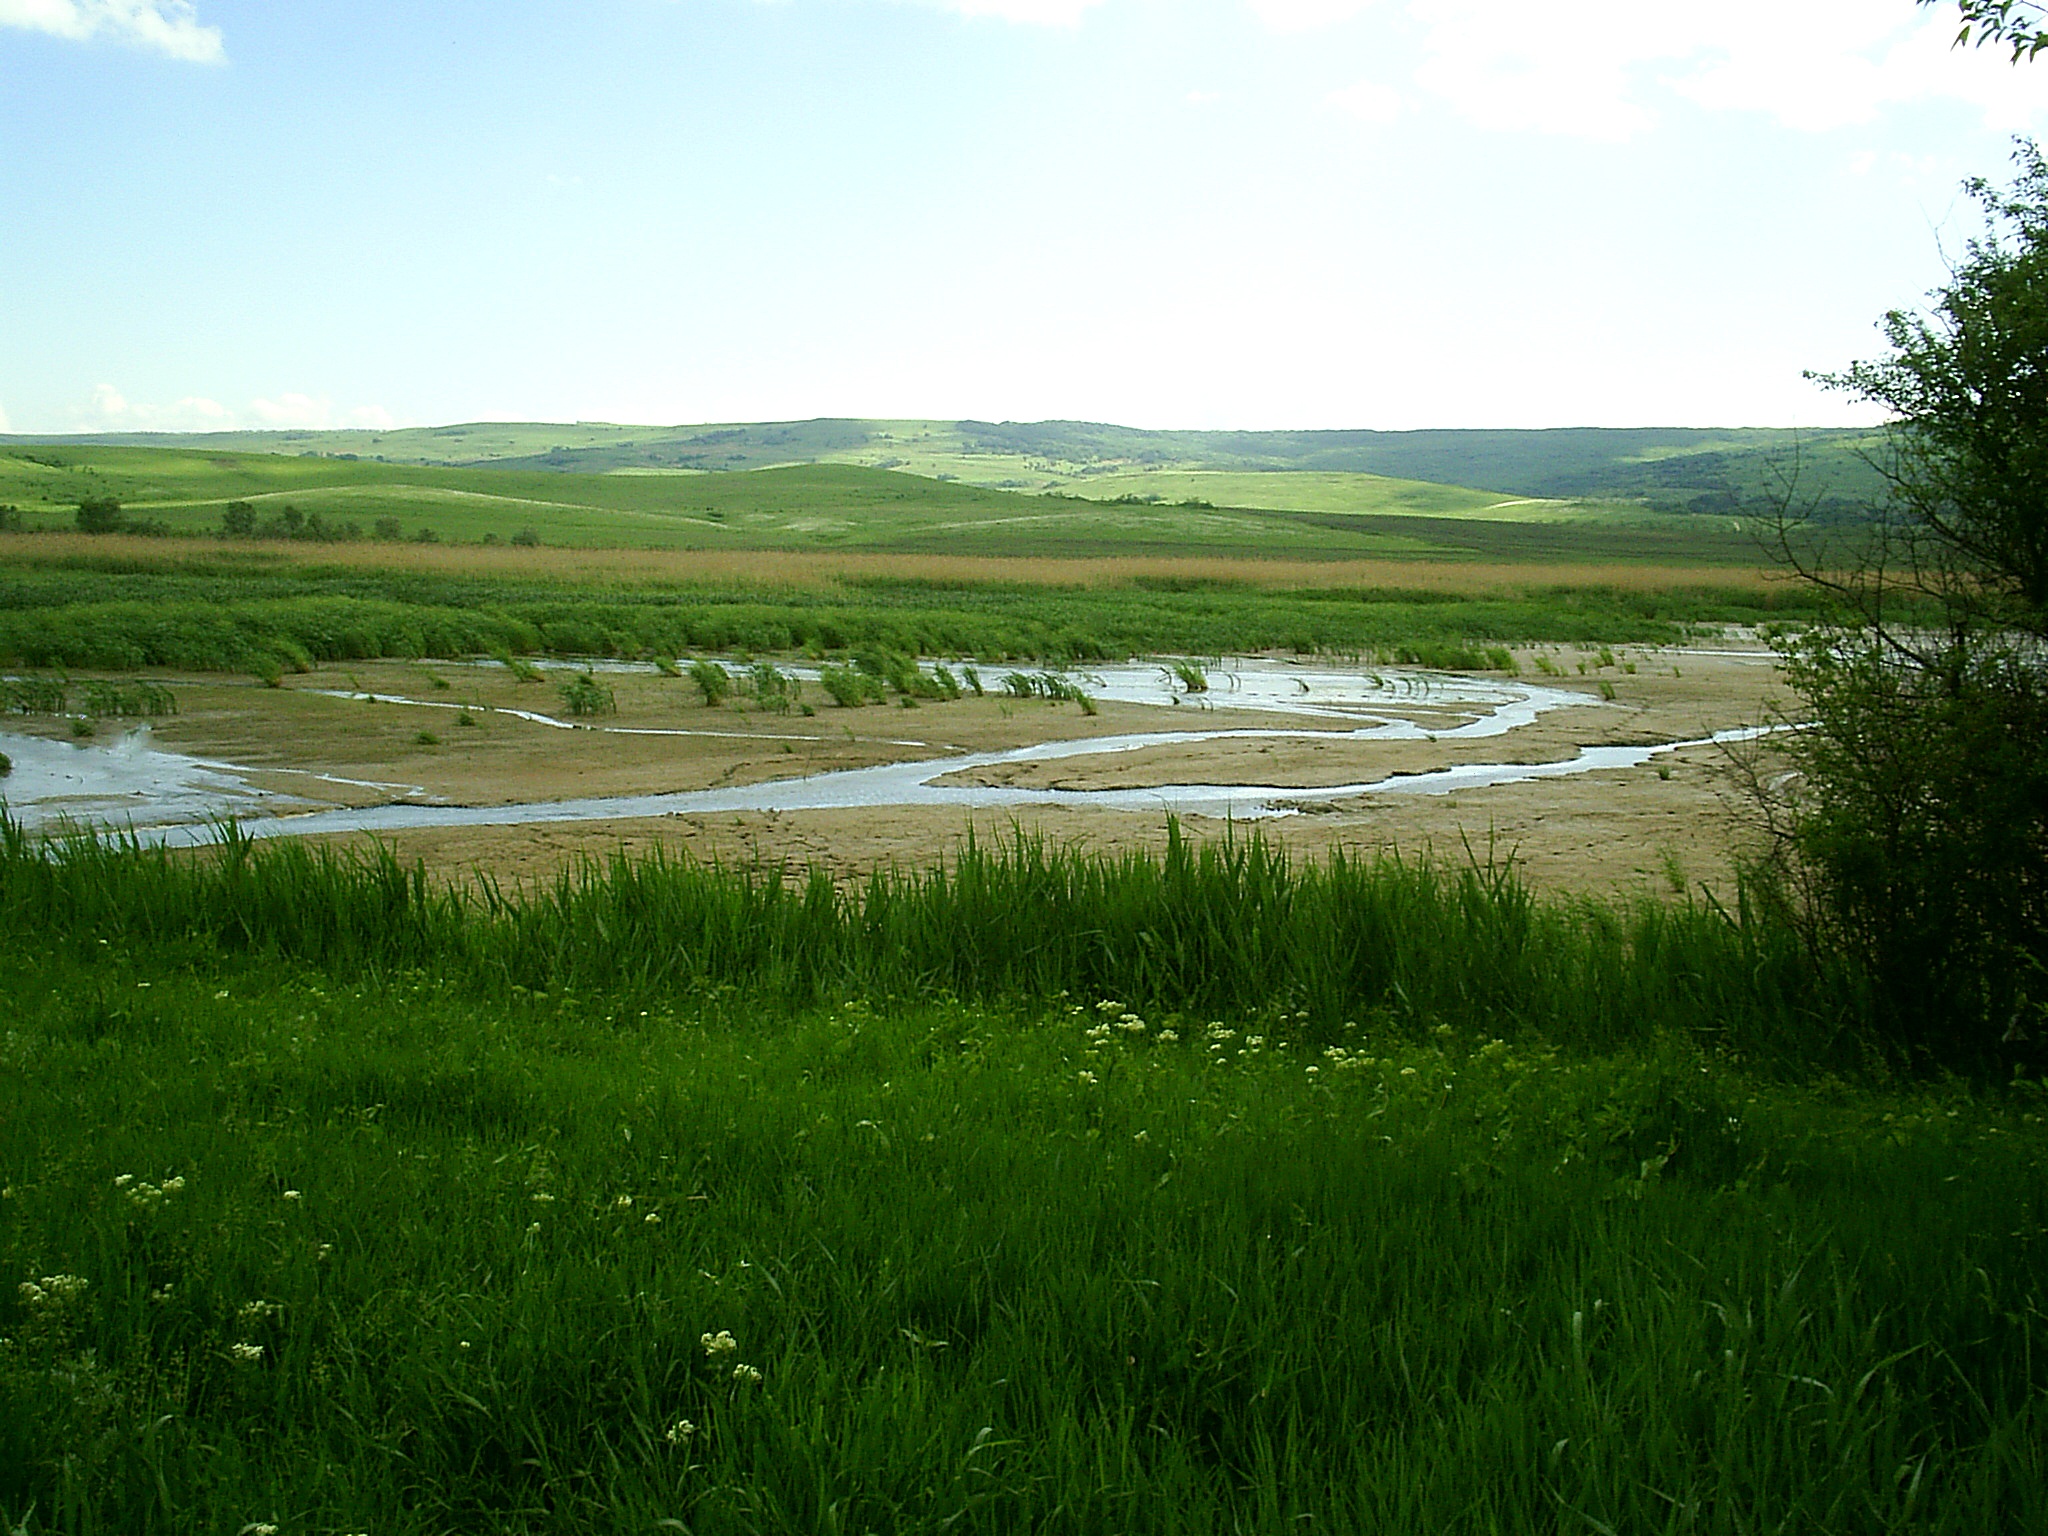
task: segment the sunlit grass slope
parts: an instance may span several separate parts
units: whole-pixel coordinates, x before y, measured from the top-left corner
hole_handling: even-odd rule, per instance
[[[1580,517],[1577,526],[1507,507],[1485,492],[1360,476],[1172,476],[1172,500],[1107,500],[990,490],[886,469],[820,463],[728,474],[599,474],[382,464],[355,459],[147,448],[43,445],[0,451],[0,503],[18,506],[29,529],[66,527],[81,498],[112,495],[130,516],[188,533],[217,531],[229,502],[247,502],[259,523],[293,511],[368,532],[389,518],[400,537],[472,543],[530,532],[549,544],[686,549],[858,549],[1025,555],[1237,552],[1260,557],[1346,558],[1406,556],[1627,559],[1754,563],[1755,541],[1724,520],[1682,517],[1627,521]],[[1218,497],[1257,495],[1269,480],[1301,507],[1227,506]],[[1159,498],[1161,481],[1145,475],[1123,496]]]
[[[1072,490],[1097,500],[1136,497],[1170,502],[1199,501],[1219,506],[1374,515],[1414,515],[1438,518],[1477,518],[1527,522],[1643,516],[1642,508],[1572,499],[1520,497],[1450,485],[1350,472],[1318,471],[1237,472],[1202,470],[1127,470],[1092,476]]]
[[[954,479],[986,488],[1099,494],[1092,482],[1128,474],[1285,472],[1377,476],[1487,489],[1509,497],[1635,503],[1658,511],[1753,512],[1786,490],[1848,514],[1884,488],[1865,457],[1882,453],[1882,439],[1865,429],[1576,428],[1541,430],[1162,431],[1074,421],[1008,422],[820,419],[799,422],[650,426],[478,423],[378,432],[251,432],[188,438],[141,435],[96,439],[138,446],[194,446],[212,451],[341,454],[427,464],[476,464],[585,473],[725,471],[802,463],[844,463]],[[1290,505],[1267,494],[1240,498],[1249,506]]]

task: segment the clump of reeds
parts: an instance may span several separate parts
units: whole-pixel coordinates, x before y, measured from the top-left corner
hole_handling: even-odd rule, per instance
[[[714,661],[701,658],[691,663],[688,676],[701,693],[705,707],[717,707],[731,694],[732,678],[723,666]]]
[[[617,708],[614,690],[598,681],[593,673],[587,670],[574,676],[559,689],[565,707],[571,715],[585,716],[597,714],[615,713]]]

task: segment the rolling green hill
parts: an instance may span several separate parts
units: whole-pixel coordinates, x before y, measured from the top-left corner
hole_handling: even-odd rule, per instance
[[[805,463],[738,473],[644,473],[419,464],[236,449],[106,446],[74,442],[0,446],[0,504],[19,507],[24,527],[67,528],[81,499],[111,495],[131,520],[173,533],[219,532],[229,505],[243,502],[256,526],[270,536],[366,536],[468,543],[511,540],[528,532],[546,544],[717,550],[802,549],[993,555],[1211,554],[1337,558],[1623,559],[1721,563],[1754,561],[1754,545],[1730,520],[1648,516],[1596,518],[1579,503],[1530,503],[1461,487],[1358,474],[1162,472],[1155,480],[1132,475],[1103,480],[1104,498],[992,489],[928,475],[842,463]],[[1243,505],[1270,487],[1276,506]]]
[[[155,434],[59,439],[0,438],[0,447],[43,443],[185,449],[228,456],[253,453],[308,456],[337,461],[554,473],[672,475],[832,463],[890,470],[992,490],[1063,492],[1100,500],[1131,496],[1288,510],[1481,515],[1503,500],[1589,501],[1655,512],[1754,513],[1792,479],[1796,498],[1845,515],[1882,488],[1862,456],[1880,444],[1873,431],[1833,429],[1598,428],[1535,430],[1228,432],[1160,431],[1078,422],[1000,423],[821,418],[813,421],[664,427],[599,424],[478,423],[377,432],[261,432],[178,436]],[[1465,506],[1404,506],[1359,476],[1484,489]],[[1576,516],[1574,508],[1561,506],[1517,516]],[[1311,483],[1265,477],[1316,476]]]

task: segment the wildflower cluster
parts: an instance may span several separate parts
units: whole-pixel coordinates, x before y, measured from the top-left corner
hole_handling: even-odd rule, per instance
[[[1148,1039],[1165,1046],[1179,1042],[1179,1033],[1169,1025],[1155,1029],[1139,1014],[1116,999],[1102,999],[1093,1006],[1094,1020],[1083,1030],[1083,1040],[1092,1059],[1105,1049],[1120,1043],[1135,1043]],[[1077,1003],[1067,1010],[1070,1015],[1086,1019],[1090,1011]],[[1085,1071],[1081,1078],[1085,1082],[1094,1080]]]
[[[124,1173],[113,1180],[114,1187],[134,1206],[140,1209],[153,1211],[184,1190],[187,1181],[181,1176],[174,1176],[165,1180],[160,1184],[154,1184]]]
[[[56,1311],[67,1307],[83,1295],[89,1283],[84,1277],[68,1274],[43,1276],[39,1281],[24,1281],[18,1287],[18,1293],[23,1304],[32,1311]]]
[[[1341,1045],[1333,1045],[1326,1048],[1322,1054],[1333,1070],[1338,1072],[1355,1071],[1377,1067],[1382,1064],[1380,1058],[1363,1052],[1350,1050]]]
[[[706,1332],[700,1336],[700,1342],[708,1359],[723,1364],[726,1358],[735,1354],[739,1346],[731,1331],[721,1330],[716,1333]],[[742,1362],[734,1362],[731,1368],[731,1379],[735,1384],[758,1385],[763,1379],[763,1374],[758,1367]]]

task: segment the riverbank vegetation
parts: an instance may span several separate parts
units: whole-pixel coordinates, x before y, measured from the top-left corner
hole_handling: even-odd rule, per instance
[[[0,848],[0,975],[14,1001],[0,1046],[0,1269],[0,1520],[21,1531],[615,1531],[1419,1529],[2018,1530],[2042,1523],[2041,1090],[1917,1083],[1859,1023],[1855,979],[1819,964],[1768,911],[1541,905],[1493,871],[1285,862],[1255,842],[1111,861],[1019,843],[853,888],[657,861],[596,867],[544,889],[450,891],[389,860],[243,842],[185,857],[82,842],[50,849],[13,833]]]
[[[10,541],[0,548],[0,664],[131,671],[143,667],[271,673],[325,661],[490,654],[672,658],[687,653],[833,656],[871,646],[913,656],[1072,662],[1154,653],[1216,655],[1271,650],[1349,655],[1453,668],[1485,668],[1491,648],[1518,643],[1670,643],[1697,625],[1795,623],[1821,610],[1812,593],[1755,569],[1724,571],[1696,567],[1360,565],[1147,560],[1086,570],[1085,563],[850,558],[830,565],[765,554],[697,564],[691,557],[541,549],[454,552],[360,547],[347,560],[298,549],[274,556],[77,537]]]

